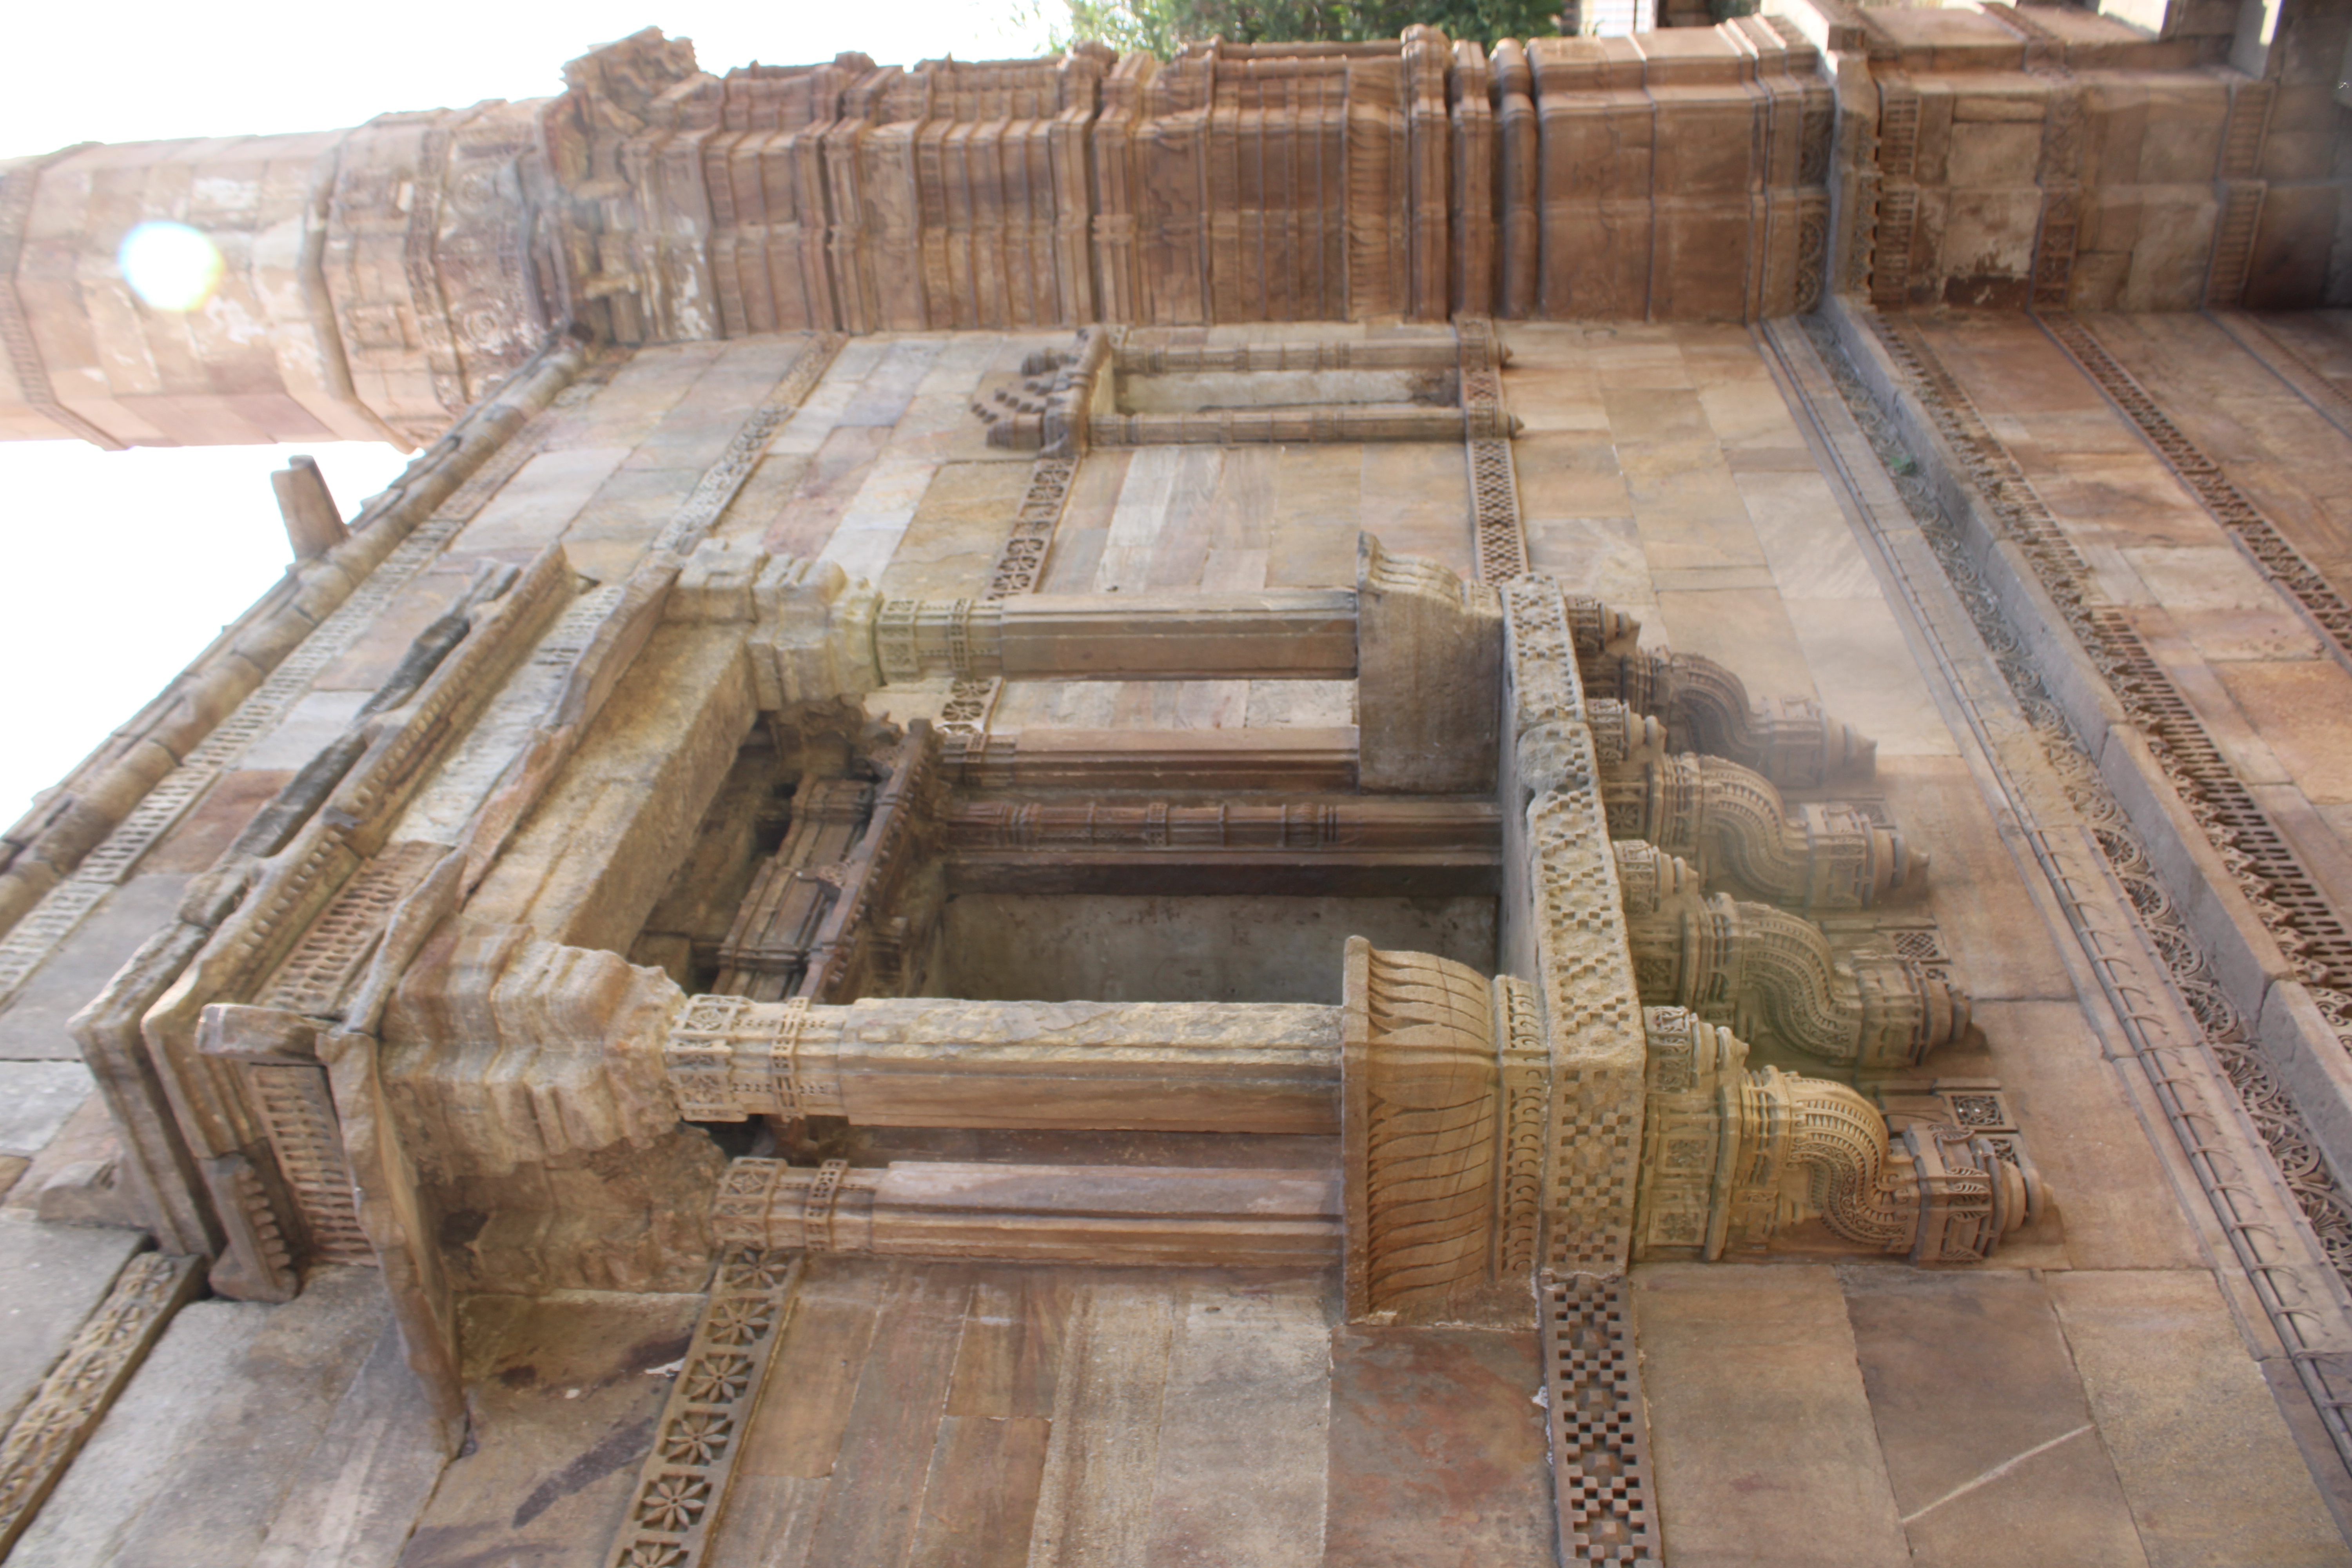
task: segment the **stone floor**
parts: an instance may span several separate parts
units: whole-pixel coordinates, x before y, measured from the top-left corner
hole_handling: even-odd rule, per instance
[[[2265,579],[2227,531],[2071,357],[2028,318],[1988,315],[1923,319],[1922,327],[2097,575],[2102,589],[2126,611],[2215,739],[2337,908],[2352,907],[2352,672],[2329,653],[2293,600]],[[2295,317],[2249,331],[2206,316],[2087,316],[2079,318],[2180,429],[2342,595],[2352,595],[2352,416],[2307,401],[2273,366],[2321,386],[2352,386],[2352,319],[2340,312]]]

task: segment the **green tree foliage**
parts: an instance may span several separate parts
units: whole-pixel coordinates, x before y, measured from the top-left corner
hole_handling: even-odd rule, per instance
[[[1236,43],[1302,41],[1357,42],[1396,38],[1409,26],[1427,23],[1454,37],[1474,39],[1490,47],[1498,38],[1548,37],[1558,33],[1559,0],[1070,0],[1066,41],[1099,41],[1119,50],[1142,49],[1166,59],[1187,44],[1219,37]]]

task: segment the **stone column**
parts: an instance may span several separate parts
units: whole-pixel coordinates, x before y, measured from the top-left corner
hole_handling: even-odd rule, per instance
[[[1289,1004],[981,1002],[934,998],[872,998],[841,1007],[698,995],[671,1024],[664,1060],[688,1121],[740,1121],[754,1116],[836,1115],[866,1126],[1135,1130],[1326,1134],[1339,1131],[1340,1008]]]
[[[1357,671],[1356,595],[1347,590],[1273,590],[1242,595],[1165,594],[1060,595],[1028,595],[997,600],[884,600],[873,628],[877,664],[886,680],[902,683],[935,678],[1097,679],[1351,679]]]
[[[1233,1267],[1320,1267],[1340,1252],[1339,1181],[1336,1173],[1277,1170],[895,1163],[885,1168],[793,1167],[776,1160],[741,1159],[730,1164],[713,1209],[714,1239],[721,1246],[1085,1264]]]

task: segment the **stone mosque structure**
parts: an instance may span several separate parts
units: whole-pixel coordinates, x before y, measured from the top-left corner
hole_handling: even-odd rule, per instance
[[[1045,60],[727,67],[651,28],[572,62],[559,98],[387,116],[322,133],[75,148],[0,164],[0,437],[125,446],[364,439],[415,449],[400,480],[348,513],[305,459],[275,476],[293,562],[284,579],[0,838],[0,1552],[10,1568],[828,1568],[1995,1563],[2285,1568],[2352,1558],[2352,6],[2344,0],[2119,0],[2102,8],[1772,0],[1764,14],[1604,37],[1191,47],[1168,62],[1087,45]],[[115,260],[140,221],[200,230],[226,271],[194,310],[144,303]]]

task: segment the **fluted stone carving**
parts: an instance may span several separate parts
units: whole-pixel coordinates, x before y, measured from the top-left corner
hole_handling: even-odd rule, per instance
[[[1858,1091],[1841,1084],[1747,1066],[1748,1047],[1733,1034],[1677,1006],[1644,1009],[1650,1052],[1634,1258],[1717,1259],[1730,1252],[1764,1250],[1790,1222],[1817,1216],[1832,1236],[1869,1251],[1906,1253],[1914,1262],[1977,1261],[1990,1256],[2003,1237],[2036,1217],[2047,1201],[2041,1181],[2014,1143],[1954,1126],[1914,1122],[1891,1143],[1885,1117]]]
[[[1960,1037],[1969,1028],[1969,1006],[1965,993],[1899,957],[1864,955],[1841,961],[1814,922],[1772,906],[1702,893],[1687,862],[1645,843],[1631,839],[1614,845],[1637,984],[1644,1003],[1754,1015],[1775,1039],[1823,1062],[1847,1068],[1914,1066],[1928,1052]]]
[[[1839,803],[1807,803],[1791,821],[1776,787],[1754,770],[1718,756],[1670,752],[1659,723],[1618,702],[1595,700],[1588,706],[1611,837],[1643,840],[1693,863],[1709,885],[1727,882],[1767,901],[1799,909],[1853,909],[1877,906],[1916,897],[1926,889],[1929,858],[1897,831]]]
[[[1485,1282],[1490,1258],[1496,1205],[1499,1071],[1492,1034],[1493,1003],[1487,980],[1464,965],[1426,954],[1381,952],[1361,937],[1349,939],[1346,954],[1342,1080],[1348,1222],[1346,1281],[1349,1316],[1355,1319],[1436,1301]]]

